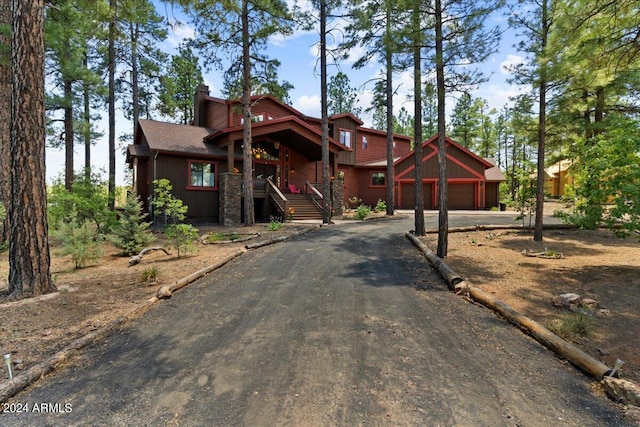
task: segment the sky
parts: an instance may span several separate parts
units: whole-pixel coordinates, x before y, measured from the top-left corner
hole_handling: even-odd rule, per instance
[[[319,33],[317,29],[309,31],[296,30],[292,36],[285,38],[275,37],[270,40],[267,49],[267,56],[280,60],[279,78],[292,84],[294,88],[289,93],[293,108],[309,116],[320,117],[320,79],[318,61],[318,49]],[[520,90],[507,82],[509,75],[506,67],[523,61],[523,56],[513,48],[516,41],[513,31],[506,31],[496,52],[484,63],[478,66],[489,80],[481,85],[470,95],[486,99],[490,107],[499,110],[509,103],[509,98],[517,94]],[[380,73],[380,64],[372,63],[359,70],[352,69],[353,63],[360,57],[361,48],[355,48],[348,59],[338,64],[330,65],[328,72],[330,76],[340,71],[348,75],[352,86],[359,90],[359,101],[363,111],[371,105],[373,81]],[[158,47],[170,54],[174,53],[180,43],[194,35],[193,27],[180,11],[155,0],[159,14],[171,20],[178,19],[183,24],[171,26],[167,39]],[[412,115],[413,106],[409,94],[413,85],[412,69],[408,69],[393,76],[399,87],[394,99],[394,110],[396,115],[403,105]],[[105,106],[99,126],[105,135],[96,142],[92,152],[92,166],[95,170],[102,171],[105,178],[108,164],[107,115]],[[62,150],[47,148],[46,153],[47,179],[49,184],[64,172],[64,154]],[[223,70],[207,70],[203,59],[202,65],[205,82],[209,87],[211,96],[221,97]],[[116,185],[127,185],[125,158],[122,148],[116,151]],[[132,123],[126,120],[118,107],[118,115],[116,119],[117,143],[119,135],[132,133]],[[84,148],[77,144],[74,159],[76,170],[84,166]],[[506,26],[506,19],[501,12],[487,19],[488,25]],[[451,110],[456,101],[455,94],[447,98],[447,111]],[[371,119],[364,112],[361,118],[367,127],[371,125]],[[333,25],[339,27],[345,24],[334,20]],[[310,2],[304,0],[301,5],[310,7]]]

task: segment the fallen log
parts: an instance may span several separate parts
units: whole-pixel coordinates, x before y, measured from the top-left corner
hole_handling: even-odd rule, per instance
[[[601,380],[612,371],[609,367],[556,335],[537,322],[519,313],[503,302],[465,281],[448,267],[442,267],[445,263],[431,251],[428,247],[412,234],[406,233],[407,237],[420,249],[434,267],[438,269],[448,283],[450,288],[458,294],[462,294],[496,312],[554,352],[567,360],[575,366],[597,379]],[[447,275],[443,274],[443,270],[447,272]]]
[[[170,256],[172,254],[164,248],[159,246],[154,246],[156,247],[148,247],[141,250],[139,254],[131,257],[129,261],[129,266],[132,266],[137,264],[140,263],[144,255],[145,254],[149,252],[159,250],[164,251],[166,255]]]

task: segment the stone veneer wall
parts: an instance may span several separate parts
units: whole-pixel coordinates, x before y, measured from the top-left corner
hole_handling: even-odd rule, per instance
[[[220,182],[219,219],[220,223],[225,226],[240,225],[242,222],[241,208],[242,186],[242,175],[234,173],[220,173]]]
[[[332,180],[331,183],[331,199],[333,210],[333,216],[342,216],[343,212],[344,205],[343,201],[344,195],[344,182],[341,180]]]

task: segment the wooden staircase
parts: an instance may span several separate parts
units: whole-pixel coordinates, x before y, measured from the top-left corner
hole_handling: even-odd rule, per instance
[[[293,220],[322,220],[322,211],[304,194],[294,194],[286,193],[285,195],[288,201],[289,209],[293,208],[294,211],[293,216]]]

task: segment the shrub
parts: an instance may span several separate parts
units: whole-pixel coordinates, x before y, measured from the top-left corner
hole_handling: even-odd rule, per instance
[[[386,211],[387,207],[386,202],[380,199],[377,202],[376,206],[374,208],[374,212],[378,213],[381,212]]]
[[[155,240],[155,237],[149,232],[148,228],[152,223],[142,221],[146,215],[142,213],[142,204],[136,194],[132,193],[127,196],[125,204],[118,223],[109,239],[116,247],[122,250],[122,254],[126,256],[134,255],[138,253],[146,246]]]
[[[82,173],[75,176],[71,192],[65,188],[62,179],[58,179],[53,185],[48,196],[48,205],[49,223],[53,229],[59,228],[70,220],[70,215],[74,212],[76,224],[81,225],[92,223],[98,233],[107,234],[116,223],[115,214],[108,207],[108,184],[97,174],[93,174],[88,178]]]
[[[158,275],[159,272],[157,267],[155,266],[150,266],[146,268],[140,273],[140,274],[139,278],[141,282],[146,283],[155,283],[157,279]]]
[[[593,317],[585,313],[577,312],[565,316],[561,319],[557,319],[553,321],[548,325],[548,329],[564,339],[570,340],[591,335],[596,328],[596,322]]]
[[[69,220],[61,225],[54,235],[62,241],[63,255],[71,255],[76,268],[81,268],[101,257],[103,253],[102,241],[100,235],[88,224],[79,224],[76,213],[72,210]]]
[[[165,234],[168,238],[173,240],[173,245],[178,253],[178,257],[185,253],[191,252],[196,250],[195,242],[199,237],[198,230],[190,224],[183,224],[170,224],[165,230]]]
[[[272,217],[271,216],[270,221],[268,228],[269,231],[276,231],[280,230],[283,226],[282,222],[278,220],[280,218]]]
[[[356,210],[355,214],[355,218],[360,220],[364,220],[371,212],[371,210],[369,206],[363,205],[359,205]]]

